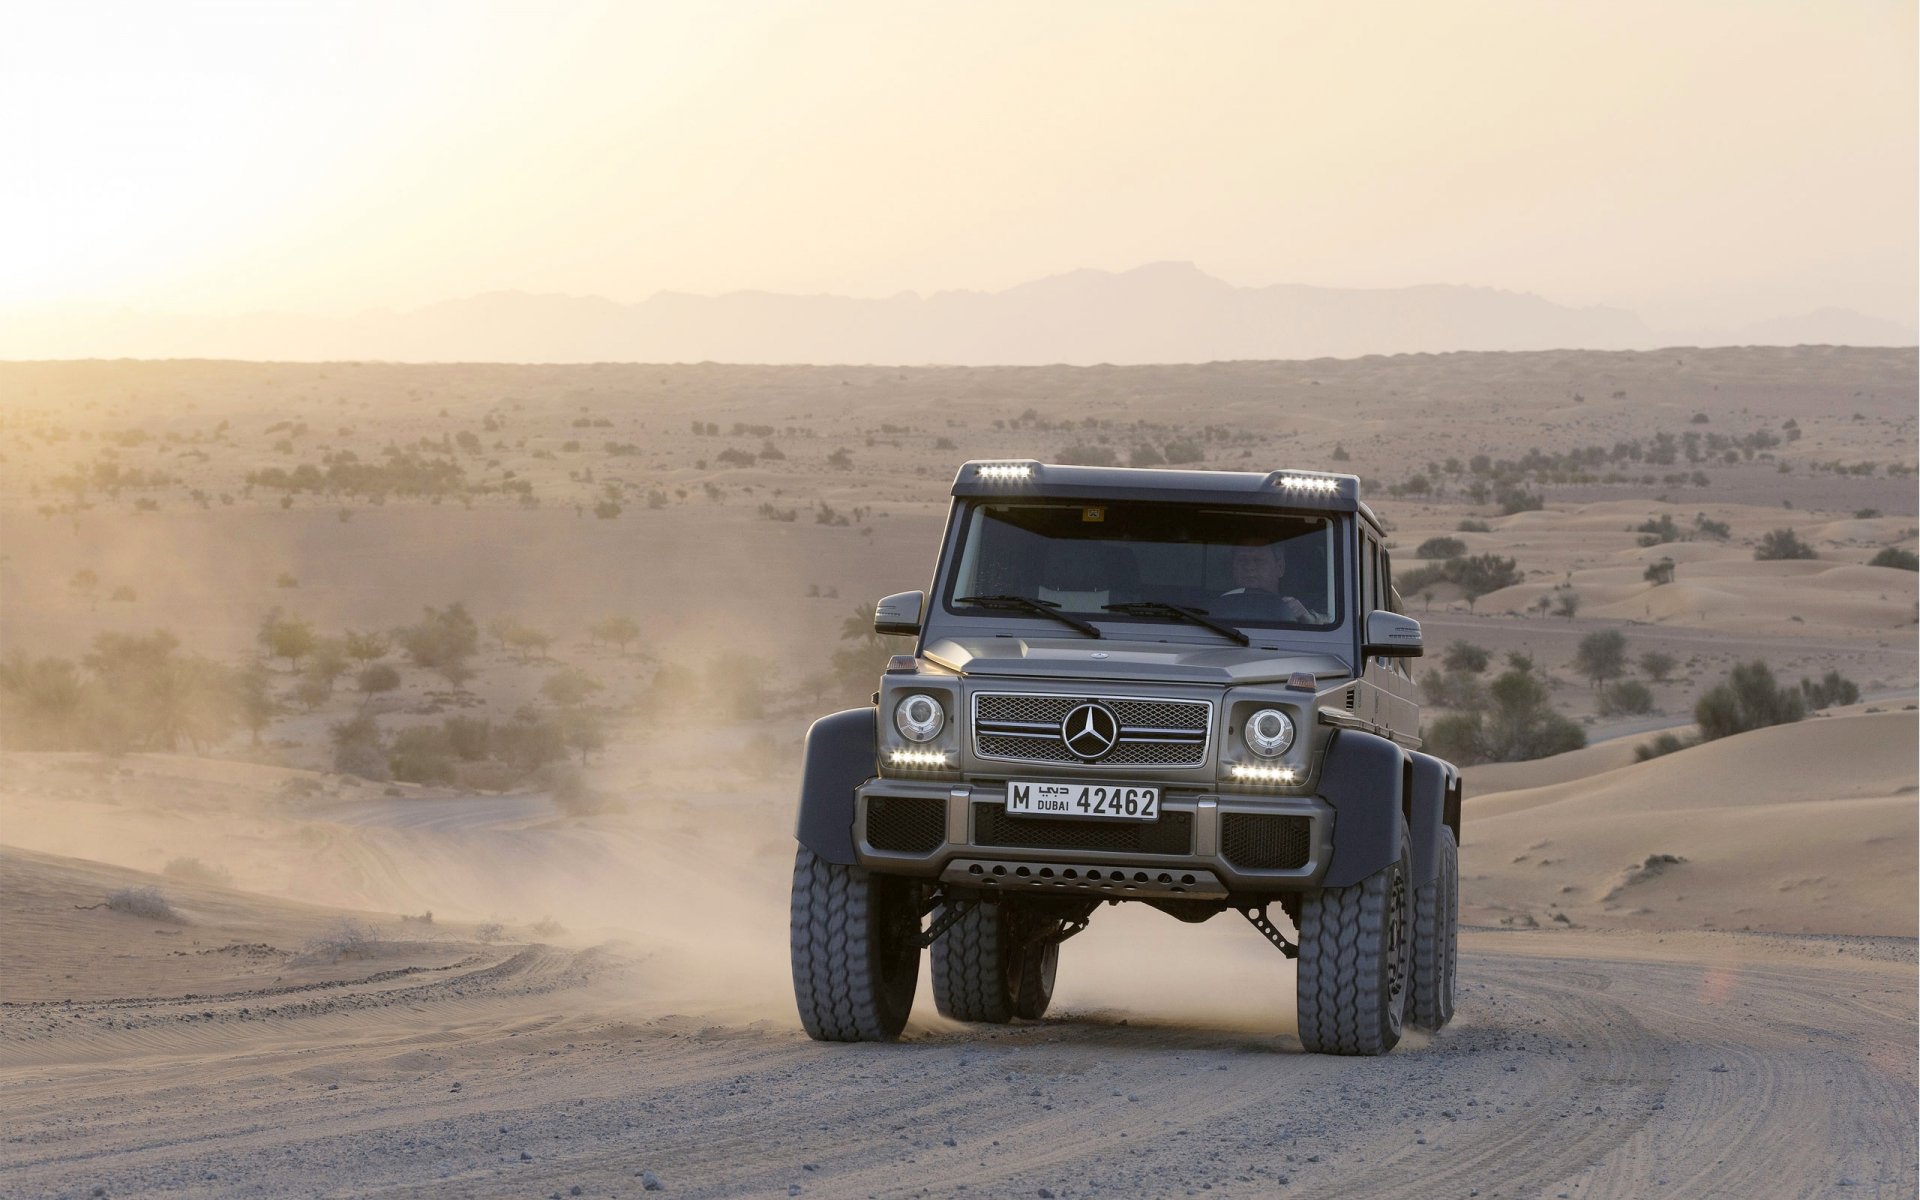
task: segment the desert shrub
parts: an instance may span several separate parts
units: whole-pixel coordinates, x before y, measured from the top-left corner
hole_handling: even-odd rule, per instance
[[[1486,706],[1488,698],[1485,687],[1473,673],[1456,670],[1426,672],[1421,679],[1422,692],[1427,702],[1438,707],[1467,710],[1480,710]]]
[[[195,857],[177,857],[168,861],[162,869],[162,874],[168,877],[190,883],[212,886],[231,887],[233,882],[231,872],[223,867],[208,864]]]
[[[545,765],[566,758],[567,749],[564,730],[558,720],[529,705],[516,711],[512,720],[501,723],[494,728],[492,742],[495,751],[504,762],[521,773],[529,773]]]
[[[847,448],[843,447],[837,449],[827,456],[825,464],[838,470],[851,470],[854,464],[851,453]]]
[[[474,932],[475,939],[483,943],[490,943],[500,940],[504,935],[504,927],[498,923],[483,923],[475,927]]]
[[[1449,644],[1442,656],[1442,662],[1446,670],[1476,675],[1486,670],[1490,662],[1491,654],[1486,648],[1464,641],[1456,641]]]
[[[426,607],[421,622],[396,630],[396,641],[412,663],[418,666],[439,670],[452,666],[457,667],[478,650],[479,628],[461,603],[456,602],[443,609]]]
[[[332,686],[323,679],[304,674],[292,689],[292,699],[309,713],[326,702],[332,695]]]
[[[461,760],[469,762],[481,761],[490,756],[492,744],[492,723],[484,718],[456,715],[443,720],[442,727],[448,748]]]
[[[1330,455],[1331,461],[1340,462],[1345,462],[1350,461],[1351,457],[1350,453],[1344,448],[1343,444],[1337,442]]]
[[[627,645],[640,636],[640,628],[632,619],[623,615],[612,615],[598,622],[589,627],[589,633],[595,639],[616,645],[624,655]]]
[[[1666,681],[1678,664],[1673,655],[1658,651],[1649,651],[1640,655],[1639,662],[1640,669],[1656,683]]]
[[[1764,535],[1754,552],[1754,559],[1761,561],[1800,560],[1817,558],[1817,554],[1811,546],[1802,541],[1792,529],[1784,528],[1771,531]]]
[[[336,772],[384,783],[393,777],[381,730],[372,715],[360,714],[348,720],[330,726],[330,736],[333,747],[333,768]]]
[[[1920,555],[1899,547],[1886,547],[1878,552],[1869,562],[1869,566],[1884,567],[1912,572],[1920,571]]]
[[[356,674],[355,683],[356,690],[369,699],[373,696],[394,690],[399,686],[400,678],[398,670],[390,664],[375,663],[364,668]]]
[[[1129,456],[1129,466],[1141,468],[1160,466],[1166,463],[1164,455],[1151,444],[1141,443],[1131,450]]]
[[[152,886],[121,888],[108,895],[104,906],[113,911],[153,920],[178,921],[182,919],[162,893]]]
[[[618,502],[611,499],[604,499],[596,503],[592,511],[597,519],[608,520],[618,518],[624,510]]]
[[[1669,732],[1664,732],[1648,743],[1641,743],[1635,747],[1635,759],[1639,762],[1647,761],[1686,749],[1699,743],[1690,739],[1686,739]]]
[[[1731,536],[1730,524],[1707,518],[1704,513],[1697,513],[1693,525],[1695,535],[1713,540],[1724,541]]]
[[[1805,701],[1798,689],[1780,687],[1768,666],[1762,659],[1749,663],[1736,665],[1727,678],[1704,694],[1696,704],[1695,715],[1703,740],[1711,740],[1769,726],[1797,722],[1805,717]]]
[[[1118,459],[1117,454],[1113,448],[1097,444],[1075,443],[1062,449],[1056,457],[1056,461],[1068,465],[1112,466],[1117,465]]]
[[[1573,662],[1574,667],[1596,687],[1625,673],[1627,660],[1625,635],[1618,629],[1596,630],[1580,639]]]
[[[728,447],[720,452],[716,457],[716,461],[724,465],[742,467],[749,467],[755,465],[758,460],[756,454],[734,447]]]
[[[1553,609],[1556,614],[1571,621],[1577,614],[1582,604],[1582,599],[1577,591],[1566,590],[1558,593],[1552,598]]]
[[[1820,709],[1858,703],[1861,695],[1859,686],[1836,670],[1830,670],[1818,681],[1803,678],[1798,685],[1809,709]]]
[[[444,727],[419,725],[405,728],[395,734],[389,747],[388,762],[392,777],[398,781],[421,784],[455,782],[455,754],[449,737]]]
[[[1196,441],[1184,439],[1167,442],[1161,450],[1168,464],[1184,464],[1203,461],[1204,453],[1200,444]]]
[[[1459,538],[1444,536],[1439,536],[1424,540],[1415,550],[1415,557],[1422,559],[1456,559],[1465,555],[1468,548],[1465,542]]]
[[[1669,584],[1673,581],[1676,567],[1673,559],[1664,557],[1656,562],[1649,564],[1643,572],[1643,579],[1657,587]]]
[[[1522,487],[1512,487],[1498,490],[1495,495],[1495,501],[1504,516],[1525,512],[1544,509],[1544,498],[1537,493],[1531,492]]]
[[[1522,577],[1515,560],[1491,554],[1484,554],[1447,560],[1448,579],[1459,586],[1471,605],[1482,595],[1516,585],[1521,581]]]
[[[1454,714],[1434,722],[1425,735],[1433,752],[1460,764],[1530,760],[1584,747],[1587,741],[1581,727],[1552,706],[1546,685],[1526,670],[1513,669],[1498,676],[1488,687],[1490,704],[1487,710]]]
[[[1599,710],[1602,715],[1643,715],[1653,711],[1653,697],[1649,688],[1642,682],[1635,680],[1623,680],[1609,685],[1602,690],[1599,702]]]
[[[1657,518],[1651,518],[1635,527],[1633,531],[1641,536],[1637,539],[1639,545],[1645,547],[1673,542],[1683,539],[1683,532],[1677,525],[1670,514],[1662,514]]]
[[[374,956],[380,944],[377,932],[369,927],[349,919],[344,919],[331,932],[306,944],[294,962],[304,964],[330,964],[344,960],[368,958]]]
[[[547,699],[564,708],[582,704],[597,692],[604,690],[604,684],[582,669],[574,666],[567,666],[549,676],[542,685],[541,692]]]
[[[364,663],[372,662],[384,656],[390,648],[390,642],[387,637],[376,632],[358,632],[349,630],[344,633],[341,642],[343,652],[351,659]]]
[[[284,616],[278,607],[268,612],[257,632],[257,639],[272,657],[288,659],[290,666],[297,667],[299,660],[311,652],[317,642],[317,635],[312,625],[303,619]]]
[[[1474,532],[1481,533],[1490,532],[1490,526],[1484,521],[1469,518],[1461,520],[1456,526],[1456,532]]]

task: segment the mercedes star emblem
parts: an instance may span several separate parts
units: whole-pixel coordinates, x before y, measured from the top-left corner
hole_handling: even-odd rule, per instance
[[[1119,722],[1113,711],[1105,705],[1094,703],[1085,703],[1072,708],[1062,722],[1061,733],[1064,744],[1077,757],[1085,761],[1095,761],[1111,751],[1119,737]]]

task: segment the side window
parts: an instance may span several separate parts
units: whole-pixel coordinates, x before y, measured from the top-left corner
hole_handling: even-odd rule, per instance
[[[1368,612],[1375,608],[1377,556],[1371,536],[1363,533],[1358,546],[1358,554],[1360,569],[1360,585],[1356,603],[1356,618],[1363,622]]]
[[[1382,607],[1398,613],[1400,609],[1396,602],[1392,579],[1391,553],[1383,550],[1381,557],[1381,587]]]

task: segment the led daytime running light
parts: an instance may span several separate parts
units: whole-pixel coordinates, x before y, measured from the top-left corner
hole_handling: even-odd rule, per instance
[[[947,765],[946,752],[934,750],[895,749],[890,752],[890,764],[894,766],[915,767],[938,767]]]
[[[1231,775],[1235,780],[1243,782],[1289,784],[1296,782],[1297,776],[1295,769],[1291,767],[1276,767],[1242,763],[1231,765]]]
[[[1278,486],[1288,489],[1332,495],[1339,490],[1340,481],[1334,478],[1297,475],[1281,475],[1277,481]]]

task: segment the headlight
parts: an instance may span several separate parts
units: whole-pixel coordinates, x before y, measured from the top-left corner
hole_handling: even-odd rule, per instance
[[[896,707],[894,722],[901,735],[915,743],[927,742],[938,736],[944,727],[945,717],[943,707],[931,696],[923,693],[906,696]]]
[[[1263,709],[1253,714],[1248,720],[1245,727],[1245,738],[1250,749],[1259,756],[1268,758],[1275,757],[1285,752],[1292,744],[1295,732],[1293,723],[1287,715],[1276,709]]]

